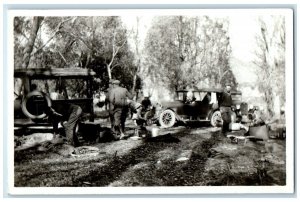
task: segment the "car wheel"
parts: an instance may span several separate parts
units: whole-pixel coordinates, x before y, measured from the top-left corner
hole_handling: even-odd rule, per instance
[[[159,118],[159,122],[162,127],[167,128],[171,127],[175,124],[176,120],[176,118],[175,114],[172,110],[168,109],[164,111],[160,114]]]
[[[217,127],[223,124],[222,115],[221,117],[221,112],[219,111],[214,111],[212,115],[210,120],[211,124],[213,127]]]
[[[51,105],[51,99],[46,95],[39,91],[32,91],[22,100],[22,104],[21,107],[23,112],[27,117],[32,119],[33,120],[37,121],[38,119],[42,119],[46,117],[47,115],[44,111],[45,106],[41,106],[41,110],[38,106],[34,106],[31,104],[35,104],[31,101],[35,98],[33,97],[38,97],[45,101],[43,101],[43,105],[47,105],[49,108]],[[30,107],[38,111],[35,111],[33,112],[27,108]]]
[[[147,111],[149,112],[146,112],[144,116],[146,120],[146,125],[149,126],[153,124],[152,117],[153,119],[154,115],[151,111]]]

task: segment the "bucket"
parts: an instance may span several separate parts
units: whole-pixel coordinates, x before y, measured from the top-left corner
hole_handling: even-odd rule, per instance
[[[152,127],[151,133],[152,137],[157,137],[159,134],[159,128],[154,127],[153,129]]]
[[[251,127],[250,126],[249,131],[250,136],[253,136],[260,139],[267,140],[269,139],[269,134],[268,127],[265,125],[261,126]]]
[[[230,123],[229,125],[229,129],[233,131],[237,131],[241,129],[240,124],[238,123]]]

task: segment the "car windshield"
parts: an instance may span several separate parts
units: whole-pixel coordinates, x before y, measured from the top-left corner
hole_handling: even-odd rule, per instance
[[[184,101],[186,97],[187,92],[177,92],[177,100]]]
[[[202,102],[204,101],[209,103],[211,100],[211,94],[213,93],[208,92],[196,91],[192,91],[193,95],[193,96],[195,99],[195,101],[202,101]],[[184,101],[186,100],[188,91],[178,91],[177,94],[177,100]]]
[[[231,96],[233,101],[241,101],[242,99],[242,95],[240,94],[232,94]]]
[[[83,79],[60,79],[62,80],[56,79],[42,79],[44,80],[38,79],[33,79],[32,81],[31,79],[31,84],[35,84],[37,86],[37,90],[41,91],[47,94],[50,94],[51,99],[55,100],[62,99],[72,99],[83,98],[87,98],[87,82]]]

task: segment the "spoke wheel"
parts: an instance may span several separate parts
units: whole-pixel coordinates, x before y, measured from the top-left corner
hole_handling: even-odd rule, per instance
[[[210,121],[212,126],[215,127],[221,126],[223,124],[222,115],[221,117],[221,113],[220,111],[217,111],[213,112],[213,113],[211,117],[211,121]]]
[[[175,114],[171,109],[170,111],[169,109],[164,111],[160,114],[159,121],[160,125],[165,128],[168,128],[174,126],[175,122],[176,122],[176,118]]]

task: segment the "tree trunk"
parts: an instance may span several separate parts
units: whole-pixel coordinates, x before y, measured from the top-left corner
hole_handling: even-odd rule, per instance
[[[280,100],[280,96],[279,95],[275,95],[274,100],[274,116],[277,118],[281,117],[280,116],[280,105],[281,107]]]
[[[134,75],[133,82],[132,93],[133,95],[136,90],[137,82],[138,75],[140,71],[140,60],[138,60],[138,66],[136,71]]]
[[[134,95],[136,90],[137,80],[137,75],[139,74],[140,70],[140,66],[141,62],[140,58],[139,41],[139,20],[140,20],[138,16],[136,19],[137,24],[136,27],[136,32],[134,40],[135,40],[135,46],[136,56],[138,57],[137,64],[137,68],[135,73],[134,76],[133,80],[132,95]],[[134,99],[136,102],[138,98],[137,92],[136,95]]]
[[[44,17],[34,17],[33,20],[32,27],[29,39],[27,43],[26,47],[23,51],[22,68],[26,69],[28,68],[34,46],[35,41],[37,36],[37,33],[40,27],[40,25]],[[30,91],[29,87],[30,88],[27,84],[28,82],[25,78],[21,78],[23,79],[20,79],[17,86],[15,86],[15,94],[21,95],[22,87],[24,86],[24,94],[25,94]],[[25,87],[24,84],[25,84],[26,84]]]
[[[111,67],[110,66],[112,65],[107,64],[107,71],[109,79],[110,81],[112,79],[111,72]]]
[[[41,23],[44,17],[34,17],[31,31],[29,39],[26,47],[23,52],[23,61],[22,68],[28,68],[28,67],[33,49],[37,34],[38,31]]]
[[[132,94],[134,94],[136,87],[137,73],[135,73],[133,80]]]

